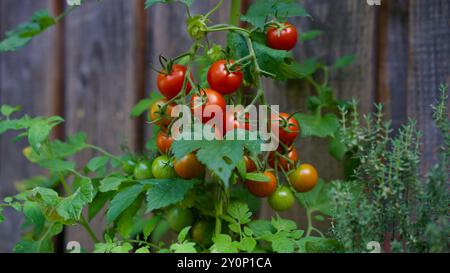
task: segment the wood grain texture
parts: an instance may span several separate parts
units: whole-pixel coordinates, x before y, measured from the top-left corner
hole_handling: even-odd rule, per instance
[[[111,0],[103,4],[92,2],[86,4],[67,18],[66,25],[67,38],[66,43],[66,80],[67,84],[66,99],[67,135],[83,130],[88,136],[88,142],[100,146],[113,153],[120,153],[119,145],[124,144],[135,147],[135,125],[129,117],[130,110],[137,100],[139,83],[135,83],[136,79],[135,74],[143,71],[137,71],[136,60],[145,56],[137,56],[135,51],[139,46],[135,45],[135,20],[133,3],[139,3],[140,1]],[[92,250],[92,241],[81,227],[68,228],[67,235],[67,241],[75,240],[81,243],[82,247]],[[98,237],[102,238],[101,230],[103,230],[105,224],[104,217],[101,213],[90,223]],[[95,153],[90,150],[77,157],[78,163],[86,163]]]
[[[437,98],[439,93],[438,88],[440,84],[445,83],[450,84],[450,2],[445,0],[433,0],[429,1],[411,0],[409,3],[409,46],[408,79],[407,106],[407,114],[418,121],[418,127],[423,133],[422,144],[423,162],[422,171],[428,170],[436,160],[436,154],[440,137],[434,124],[431,119],[432,110],[430,106]]]
[[[341,99],[350,99],[355,96],[360,102],[361,109],[365,112],[370,112],[375,98],[376,66],[376,47],[375,49],[377,8],[366,5],[364,1],[343,0],[339,1],[313,0],[300,1],[311,15],[313,19],[300,19],[290,20],[303,31],[318,29],[325,31],[323,35],[316,40],[298,44],[295,50],[295,58],[301,62],[306,58],[317,57],[332,65],[336,59],[345,55],[356,54],[356,62],[351,66],[342,70],[333,72],[330,76],[330,83],[337,97]],[[295,142],[301,161],[315,165],[319,172],[321,177],[327,181],[340,178],[341,170],[340,164],[328,154],[328,141],[323,139],[309,138],[302,138]],[[272,104],[279,104],[283,112],[293,112],[297,110],[306,111],[306,97],[313,94],[308,85],[301,81],[291,81],[287,83],[275,84],[271,82],[265,83],[267,100]],[[280,215],[297,221],[302,228],[306,226],[306,216],[303,209],[297,207]],[[261,212],[261,217],[268,218],[274,215],[273,211],[266,203]],[[322,223],[321,227],[325,232],[329,227],[328,223]]]
[[[32,115],[48,115],[52,113],[51,87],[50,76],[47,72],[51,68],[52,40],[54,32],[50,30],[32,41],[30,45],[17,52],[5,54],[0,54],[0,104],[21,105],[25,113]],[[21,151],[26,145],[25,140],[13,144],[13,134],[8,133],[0,137],[0,200],[7,196],[11,196],[17,194],[14,182],[38,174],[40,170],[28,162],[22,155]],[[35,10],[49,8],[49,2],[45,0],[25,0],[21,1],[0,1],[0,29],[1,37],[8,30],[29,19]],[[21,235],[20,228],[22,220],[18,213],[10,209],[5,209],[5,222],[0,225],[0,252],[10,252]]]

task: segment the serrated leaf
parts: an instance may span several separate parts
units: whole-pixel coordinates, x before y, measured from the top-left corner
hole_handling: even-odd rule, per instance
[[[219,234],[214,236],[212,240],[213,240],[214,244],[210,247],[211,253],[237,253],[239,244],[238,242],[233,242],[230,236],[225,234]]]
[[[120,235],[124,238],[128,238],[130,235],[136,223],[135,218],[136,214],[140,208],[142,203],[143,197],[142,195],[136,199],[125,211],[121,213],[116,222],[117,222],[117,230]]]
[[[144,247],[146,246],[139,248],[135,251],[135,253],[140,254],[146,254],[150,253],[150,249],[149,251],[148,247]]]
[[[294,251],[295,242],[287,237],[285,233],[278,233],[273,236],[271,241],[272,243],[272,249],[274,252],[281,253],[293,253]]]
[[[250,218],[252,214],[249,209],[247,204],[240,202],[236,201],[229,203],[227,210],[227,214],[233,218],[240,224],[246,224],[250,222]]]
[[[297,229],[297,225],[294,221],[287,219],[285,219],[278,217],[274,218],[272,218],[271,223],[272,225],[278,232],[283,231],[291,231]]]
[[[318,115],[314,115],[298,114],[295,116],[299,122],[302,133],[302,136],[306,137],[310,136],[314,136],[322,138],[330,136],[333,136],[336,131],[337,131],[339,127],[339,123],[338,118],[333,114],[329,113],[322,116]]]
[[[145,187],[141,184],[137,184],[126,188],[121,191],[111,200],[109,209],[107,213],[107,224],[111,223],[126,209],[136,200]]]
[[[90,171],[95,172],[100,169],[104,167],[105,167],[109,160],[109,157],[105,156],[99,156],[93,158],[88,162],[87,167]]]
[[[107,177],[100,181],[100,185],[99,190],[101,192],[115,191],[118,190],[120,185],[124,182],[128,180],[126,177],[125,177],[113,175],[108,177]]]
[[[98,193],[97,193],[93,200],[89,205],[88,212],[88,219],[91,220],[97,215],[104,206],[108,200],[112,197],[112,192],[106,192],[108,193],[100,192]]]
[[[21,24],[14,29],[6,33],[6,38],[0,42],[0,53],[10,51],[14,51],[26,45],[30,42],[33,37],[43,32],[48,28],[56,23],[55,18],[50,15],[48,11],[44,10],[39,10],[34,13],[29,21]]]
[[[250,6],[245,16],[242,16],[241,20],[251,23],[254,26],[263,29],[266,21],[268,19],[276,18],[285,20],[286,18],[299,16],[302,17],[309,16],[301,5],[291,0],[257,0],[254,4]]]
[[[195,246],[196,244],[192,242],[185,242],[181,243],[177,243],[173,244],[170,246],[170,250],[175,253],[197,253]]]
[[[244,148],[249,148],[253,150],[255,149],[254,144],[255,141],[243,141],[239,140],[233,141],[226,141],[214,140],[210,141],[206,140],[181,140],[173,142],[172,146],[172,150],[174,153],[176,159],[179,159],[191,152],[196,151],[196,155],[200,162],[207,166],[207,168],[214,172],[225,184],[227,187],[232,173],[241,159],[243,158],[244,152]]]
[[[93,197],[93,186],[91,181],[87,179],[81,179],[79,187],[73,194],[67,197],[62,199],[58,205],[56,206],[56,210],[58,214],[65,220],[72,220],[79,221],[83,207],[92,201]]]
[[[255,248],[257,243],[256,240],[251,237],[244,237],[240,242],[240,246],[239,248],[244,251],[249,253],[253,251]]]
[[[331,253],[338,252],[342,250],[342,247],[339,242],[335,240],[330,238],[326,238],[309,236],[301,239],[297,242],[297,245],[299,249],[299,252],[308,253]]]
[[[14,248],[14,253],[49,253],[53,252],[53,242],[52,238],[62,232],[63,228],[63,225],[59,223],[53,223],[48,228],[44,234],[38,240],[34,240],[26,238],[16,244]]]
[[[52,189],[46,188],[38,187],[34,189],[29,193],[29,197],[33,200],[37,200],[42,202],[46,205],[53,207],[55,207],[60,201],[60,199],[57,192]]]
[[[331,200],[329,196],[330,192],[333,187],[333,183],[326,183],[320,178],[316,185],[312,191],[304,193],[297,193],[295,194],[297,198],[302,206],[307,207],[311,210],[319,211],[327,215],[331,216]]]
[[[48,159],[50,160],[45,160],[37,162],[37,164],[43,168],[56,172],[73,171],[75,168],[75,163],[70,161],[65,161],[57,159]]]
[[[178,179],[154,179],[146,180],[142,181],[142,185],[151,186],[147,191],[147,212],[154,211],[152,210],[163,208],[169,205],[177,203],[183,200],[186,195],[192,187],[193,188],[198,182],[198,180],[188,180]]]
[[[27,227],[34,225],[34,231],[36,234],[40,234],[44,227],[45,221],[46,221],[45,216],[42,211],[41,208],[37,202],[26,201],[23,206],[23,213],[25,217],[25,222],[22,226]]]
[[[253,232],[256,237],[258,238],[263,236],[267,234],[268,233],[273,233],[276,231],[272,225],[270,221],[264,220],[256,220],[249,223],[248,226]]]

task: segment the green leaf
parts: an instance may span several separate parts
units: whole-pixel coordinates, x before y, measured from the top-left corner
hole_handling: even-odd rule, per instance
[[[210,247],[211,253],[236,253],[238,252],[238,248],[240,244],[239,242],[233,242],[230,236],[225,234],[219,234],[214,236],[212,240],[213,240],[214,244]]]
[[[196,244],[192,242],[185,242],[181,243],[177,243],[173,244],[170,246],[170,250],[175,253],[197,253],[195,246]]]
[[[157,215],[148,220],[144,227],[143,234],[145,239],[146,239],[150,236],[160,220],[161,220],[161,216]]]
[[[75,163],[73,162],[60,160],[58,159],[48,159],[50,160],[46,160],[37,162],[37,164],[43,168],[47,169],[51,171],[58,172],[71,171],[75,170]]]
[[[6,38],[0,42],[0,53],[10,51],[14,51],[26,45],[30,42],[33,37],[43,32],[48,28],[56,23],[55,18],[50,15],[48,11],[44,10],[39,10],[34,13],[31,18],[30,21],[19,25],[13,30],[6,32]]]
[[[97,215],[104,206],[108,200],[112,197],[112,193],[110,192],[106,193],[101,192],[97,193],[90,205],[89,206],[88,211],[88,219],[91,220]]]
[[[158,100],[162,99],[164,97],[158,92],[154,91],[150,93],[150,97],[140,100],[132,109],[130,115],[132,117],[136,117],[141,116],[144,112],[149,110],[152,105]]]
[[[107,213],[107,223],[109,224],[116,220],[118,216],[132,204],[138,197],[143,190],[145,186],[141,184],[137,184],[126,188],[121,191],[111,200],[109,209]]]
[[[147,190],[147,212],[154,211],[152,210],[163,208],[169,205],[177,203],[183,200],[186,195],[198,182],[198,180],[169,179],[151,179],[142,181],[142,185],[148,185],[152,186]]]
[[[115,191],[118,190],[120,185],[124,182],[128,180],[126,177],[124,177],[117,175],[114,175],[107,177],[100,181],[100,185],[99,190],[101,192]]]
[[[340,161],[344,159],[344,157],[348,150],[347,146],[344,143],[340,138],[339,134],[337,133],[335,137],[332,137],[330,142],[329,145],[329,153],[336,159]]]
[[[272,218],[271,223],[274,228],[279,232],[280,231],[290,231],[295,230],[297,229],[297,225],[294,221],[287,219],[280,218],[278,215],[276,218]]]
[[[105,156],[99,156],[93,158],[88,162],[87,167],[90,171],[95,172],[100,169],[104,167],[105,167],[109,160],[109,157]]]
[[[25,220],[24,227],[28,227],[29,226],[34,225],[34,229],[35,233],[40,234],[44,227],[45,221],[46,221],[45,216],[42,211],[38,203],[36,202],[26,201],[23,206],[23,213],[25,217]]]
[[[5,218],[3,214],[3,207],[0,207],[0,224],[4,222]]]
[[[336,131],[337,131],[339,127],[339,123],[338,119],[335,114],[328,113],[323,116],[317,115],[296,114],[295,118],[296,117],[300,125],[302,132],[303,137],[314,136],[322,138],[330,136],[333,136]]]
[[[244,251],[249,253],[253,251],[255,248],[257,243],[256,240],[251,237],[245,237],[240,241],[240,245],[239,248]]]
[[[241,202],[235,201],[230,203],[227,209],[227,214],[237,221],[240,224],[246,224],[250,222],[250,218],[252,214],[249,209],[247,204]]]
[[[271,18],[283,19],[284,22],[286,18],[293,17],[302,17],[309,16],[303,7],[299,4],[292,0],[257,0],[254,4],[250,6],[245,16],[242,16],[241,20],[251,23],[254,26],[264,30],[266,19],[273,19]]]
[[[189,226],[184,228],[179,232],[178,237],[179,238],[177,238],[180,243],[186,240],[187,237],[191,228],[191,226]]]
[[[73,220],[77,221],[79,220],[84,206],[92,201],[93,197],[93,187],[92,182],[88,179],[81,179],[79,187],[73,194],[63,199],[59,203],[56,208],[57,213],[65,220]]]
[[[138,221],[135,221],[135,218],[138,211],[141,207],[142,202],[143,198],[143,195],[142,195],[134,201],[125,211],[121,213],[117,220],[117,230],[120,235],[124,238],[129,238],[131,233],[132,232],[134,227]]]
[[[154,4],[159,3],[168,3],[179,2],[185,4],[186,6],[190,6],[195,1],[193,0],[146,0],[145,5],[145,9],[147,9],[154,5]]]
[[[63,228],[63,225],[59,223],[53,223],[47,229],[42,236],[38,240],[34,240],[26,238],[16,244],[14,248],[14,252],[19,253],[49,253],[53,252],[53,242],[52,238],[62,232]]]
[[[331,200],[329,196],[330,192],[333,187],[333,183],[326,183],[320,178],[317,184],[312,191],[305,193],[297,193],[295,194],[301,205],[311,210],[319,211],[327,215],[331,216],[332,209],[331,206]]]
[[[135,253],[140,254],[147,254],[151,252],[149,251],[148,247],[144,246],[145,247],[138,248],[135,252]]]
[[[280,74],[279,79],[302,79],[312,75],[316,72],[319,67],[319,63],[316,59],[310,58],[311,59],[306,59],[303,63],[299,63],[294,61],[292,61],[289,63],[284,63],[279,67],[281,75]]]
[[[249,206],[251,212],[257,214],[261,205],[261,199],[251,194],[247,189],[243,187],[238,186],[236,187],[232,187],[231,195],[232,199],[241,201],[245,203]]]
[[[60,199],[57,192],[52,189],[38,187],[29,192],[29,197],[33,200],[37,200],[49,206],[54,207],[60,202]]]
[[[246,141],[242,140],[228,141],[224,141],[214,140],[210,141],[206,140],[180,140],[175,142],[171,145],[176,159],[180,159],[190,152],[197,151],[196,155],[200,162],[204,164],[220,178],[225,184],[227,187],[232,173],[241,159],[243,158],[244,152],[244,148],[255,150],[255,144],[258,141]]]
[[[270,179],[262,173],[248,173],[245,175],[245,179],[248,180],[260,182],[270,182]]]
[[[53,127],[57,125],[61,122],[63,121],[63,119],[59,117],[51,117],[53,118],[43,119],[37,118],[39,119],[34,120],[29,129],[28,135],[28,139],[30,144],[35,151],[39,150],[41,144],[46,140],[47,140],[50,133]]]
[[[344,68],[350,65],[355,61],[356,57],[353,55],[346,55],[336,60],[334,64],[333,63],[333,68],[335,69],[339,69]]]
[[[274,252],[281,253],[293,253],[294,251],[295,242],[292,240],[288,238],[286,233],[278,233],[274,235],[273,236],[271,241],[272,243],[272,249]]]
[[[312,40],[322,35],[323,33],[323,31],[319,30],[309,30],[311,31],[304,32],[300,34],[300,40],[303,42]]]
[[[21,106],[15,106],[15,107],[8,105],[2,105],[0,108],[0,113],[5,116],[9,117],[10,116],[14,113],[21,110]]]
[[[270,221],[264,220],[256,220],[249,223],[248,226],[253,232],[256,237],[258,238],[263,236],[269,233],[273,233],[276,231],[272,225]]]

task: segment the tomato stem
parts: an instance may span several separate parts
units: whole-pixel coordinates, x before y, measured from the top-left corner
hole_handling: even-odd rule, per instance
[[[240,21],[241,9],[241,0],[232,0],[231,2],[230,13],[230,17],[229,21],[230,25],[238,26]]]

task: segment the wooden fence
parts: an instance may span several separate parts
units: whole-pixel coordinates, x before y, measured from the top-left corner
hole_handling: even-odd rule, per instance
[[[18,52],[0,55],[0,103],[20,105],[31,115],[62,115],[66,121],[55,135],[60,138],[78,131],[87,132],[90,142],[118,153],[118,145],[126,140],[135,150],[141,150],[150,133],[143,120],[131,120],[128,115],[133,105],[155,88],[155,74],[150,72],[150,64],[156,65],[158,54],[173,56],[188,49],[190,40],[184,29],[184,8],[178,4],[167,6],[158,5],[147,11],[143,10],[144,0],[108,0],[101,3],[93,1],[69,15],[65,21],[34,40],[30,45]],[[293,21],[304,30],[321,28],[325,35],[314,41],[304,43],[297,47],[295,54],[298,59],[314,56],[324,58],[328,63],[345,54],[356,54],[357,62],[350,67],[331,76],[331,83],[338,97],[343,99],[358,98],[364,112],[372,112],[375,101],[386,104],[386,112],[396,127],[410,117],[418,120],[418,127],[424,132],[422,149],[426,169],[433,163],[438,141],[436,129],[431,121],[430,105],[437,96],[439,83],[450,83],[450,0],[381,0],[381,6],[370,6],[363,0],[300,0],[314,19],[301,19]],[[21,142],[13,144],[11,134],[0,137],[0,198],[15,194],[14,182],[40,172],[22,157],[21,150],[25,144]],[[58,15],[64,8],[64,0],[1,0],[0,5],[0,34],[29,18],[36,9],[46,8]],[[278,83],[266,81],[265,86],[270,103],[277,104],[287,112],[305,108],[305,100],[311,90],[297,81]],[[297,142],[301,158],[317,165],[322,177],[329,179],[338,178],[341,171],[337,162],[328,155],[326,141],[314,139],[302,139]],[[0,252],[10,251],[19,238],[22,219],[13,210],[6,210],[6,220],[0,227]],[[69,228],[65,230],[64,242],[76,240],[85,245],[92,243],[83,229]],[[196,13],[205,12],[215,4],[215,0],[198,0],[192,9]],[[213,19],[216,23],[228,20],[229,0]],[[303,223],[304,214],[300,208],[282,214]],[[104,223],[100,216],[92,221],[97,234]],[[260,216],[269,218],[273,212],[264,206]],[[84,153],[78,160],[84,163],[91,154]],[[213,39],[223,43],[224,35],[214,35]]]

